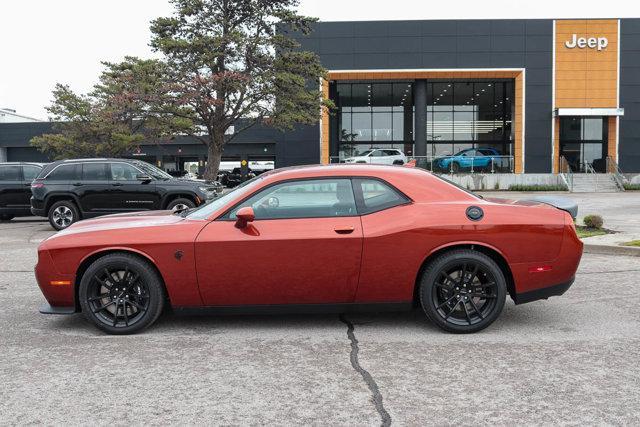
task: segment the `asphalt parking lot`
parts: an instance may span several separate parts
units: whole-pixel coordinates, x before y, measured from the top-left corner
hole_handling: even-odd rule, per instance
[[[429,324],[421,312],[338,316],[334,315],[221,317],[177,317],[165,314],[155,326],[141,335],[118,337],[104,335],[85,322],[81,315],[56,317],[39,315],[36,308],[44,301],[33,275],[37,243],[53,232],[46,222],[29,219],[0,224],[0,424],[168,424],[305,424],[374,425],[384,423],[417,425],[488,424],[640,424],[640,298],[638,258],[585,254],[574,286],[564,296],[516,307],[509,300],[500,319],[484,332],[463,336],[446,334]]]

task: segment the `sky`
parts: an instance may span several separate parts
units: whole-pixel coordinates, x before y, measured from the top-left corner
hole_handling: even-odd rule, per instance
[[[64,83],[80,93],[90,91],[102,69],[101,61],[119,61],[126,55],[145,57],[153,55],[149,47],[149,22],[156,17],[170,15],[171,7],[168,0],[111,0],[107,2],[95,0],[9,0],[0,5],[0,108],[13,108],[20,114],[42,119],[47,119],[46,106],[50,104],[52,90],[56,83]],[[301,0],[299,10],[304,14],[317,17],[324,21],[429,19],[538,18],[611,18],[640,17],[640,2],[632,0],[585,0],[581,1],[553,0],[533,0],[524,2],[516,0],[456,0],[452,1],[398,0]]]

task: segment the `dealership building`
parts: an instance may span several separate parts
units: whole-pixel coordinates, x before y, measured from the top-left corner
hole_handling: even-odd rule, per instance
[[[640,19],[609,19],[563,20],[433,20],[350,22],[318,22],[309,35],[294,34],[304,49],[316,52],[329,73],[320,84],[325,95],[333,100],[337,108],[333,113],[324,112],[318,126],[300,126],[286,133],[258,126],[240,135],[225,148],[225,159],[274,160],[277,167],[300,164],[335,162],[373,148],[399,148],[409,156],[428,160],[456,154],[468,149],[485,149],[481,151],[465,151],[470,156],[488,152],[501,159],[511,173],[555,174],[567,163],[574,172],[605,171],[615,164],[625,173],[640,172]],[[130,154],[164,166],[179,168],[184,159],[205,161],[206,148],[187,138],[177,138],[160,144],[144,145]],[[43,160],[42,155],[27,145],[29,139],[49,127],[49,123],[0,123],[0,156],[10,160]]]

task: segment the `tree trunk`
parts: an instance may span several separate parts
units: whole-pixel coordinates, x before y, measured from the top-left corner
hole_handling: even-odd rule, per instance
[[[214,142],[210,142],[208,146],[208,155],[207,164],[204,173],[204,177],[205,181],[212,182],[216,180],[219,169],[220,164],[222,155],[222,145],[219,145]]]

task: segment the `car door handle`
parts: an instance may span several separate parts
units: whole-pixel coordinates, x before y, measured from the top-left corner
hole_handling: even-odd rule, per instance
[[[84,185],[80,182],[76,182],[76,183],[71,184],[76,187],[78,187]]]
[[[113,183],[112,186],[116,187],[120,187],[124,184],[120,183]]]
[[[346,226],[344,227],[338,227],[334,228],[334,231],[339,234],[348,234],[352,233],[355,229],[354,227]]]

